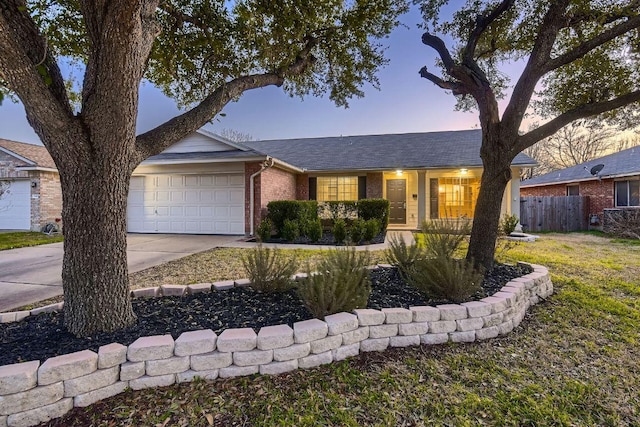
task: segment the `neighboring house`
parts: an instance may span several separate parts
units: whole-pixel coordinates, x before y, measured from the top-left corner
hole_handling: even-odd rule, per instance
[[[129,231],[149,233],[251,234],[259,222],[269,201],[282,199],[355,200],[362,198],[387,198],[391,203],[390,228],[416,229],[423,220],[431,218],[472,217],[479,189],[482,164],[480,157],[481,130],[260,141],[235,143],[201,129],[163,152],[144,161],[134,172],[130,188],[128,217]],[[519,154],[512,164],[512,181],[505,192],[502,205],[502,212],[519,215],[519,168],[536,165],[532,158]]]
[[[29,230],[38,231],[45,225],[61,218],[62,198],[59,176],[53,160],[45,148],[41,146],[0,139],[0,187],[3,191],[0,197],[0,230]]]
[[[565,196],[572,195],[589,196],[589,211],[592,222],[596,223],[596,214],[599,224],[603,218],[603,210],[611,208],[640,208],[640,146],[631,148],[571,167],[526,180],[521,183],[521,196]],[[597,166],[602,165],[601,169]]]

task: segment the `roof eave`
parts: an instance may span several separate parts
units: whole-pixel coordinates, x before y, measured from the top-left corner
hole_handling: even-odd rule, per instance
[[[18,154],[13,151],[8,149],[1,146],[0,147],[0,151],[1,151],[9,155],[27,163],[34,166],[37,164],[33,161],[25,157]]]

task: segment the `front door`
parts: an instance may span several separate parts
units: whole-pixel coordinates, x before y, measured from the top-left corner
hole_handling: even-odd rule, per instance
[[[391,179],[386,181],[386,192],[390,205],[390,213],[389,224],[406,224],[406,179]]]

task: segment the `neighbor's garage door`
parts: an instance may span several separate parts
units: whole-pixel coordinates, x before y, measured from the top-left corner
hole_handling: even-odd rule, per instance
[[[1,188],[5,190],[0,198],[0,229],[13,230],[30,230],[31,205],[30,196],[31,194],[30,181],[26,180],[16,180],[14,181],[1,181]]]
[[[128,230],[132,232],[153,233],[218,234],[244,234],[244,174],[216,174],[214,175],[150,175],[132,178],[128,201]]]

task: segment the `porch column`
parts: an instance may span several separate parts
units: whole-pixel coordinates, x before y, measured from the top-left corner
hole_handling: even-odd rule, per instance
[[[421,227],[422,223],[426,218],[426,171],[417,171],[418,177],[418,228]]]
[[[514,167],[512,170],[511,189],[510,194],[511,202],[510,204],[511,210],[510,214],[516,215],[520,220],[520,169]],[[520,223],[517,224],[516,231],[523,231]]]

